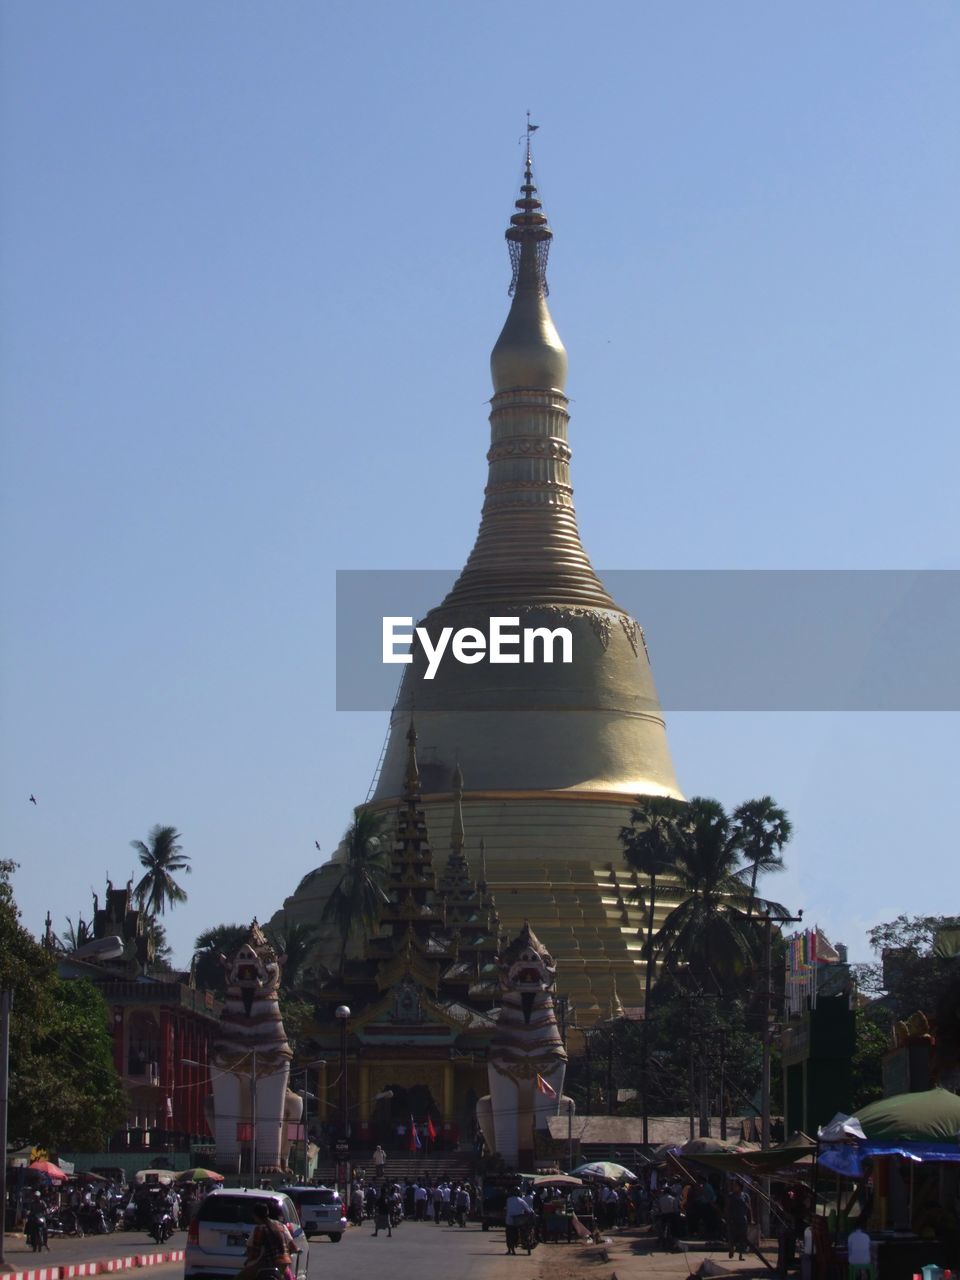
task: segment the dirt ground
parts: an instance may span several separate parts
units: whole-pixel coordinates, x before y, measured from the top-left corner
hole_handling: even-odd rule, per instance
[[[517,1280],[688,1280],[692,1276],[700,1275],[704,1263],[710,1264],[703,1270],[714,1276],[730,1275],[737,1280],[755,1280],[773,1275],[772,1267],[776,1260],[776,1241],[767,1241],[762,1249],[771,1270],[755,1255],[748,1255],[742,1263],[736,1258],[730,1261],[724,1248],[710,1248],[700,1242],[684,1245],[676,1252],[663,1252],[651,1239],[645,1229],[610,1232],[599,1245],[564,1244],[539,1246],[527,1262],[534,1265],[517,1269]]]

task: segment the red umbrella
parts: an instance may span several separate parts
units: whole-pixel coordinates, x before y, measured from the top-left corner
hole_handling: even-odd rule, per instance
[[[42,1173],[53,1179],[64,1180],[69,1176],[58,1166],[49,1161],[43,1160],[39,1160],[30,1164],[28,1168]]]

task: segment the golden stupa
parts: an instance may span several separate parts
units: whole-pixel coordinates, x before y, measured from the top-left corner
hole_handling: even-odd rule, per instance
[[[637,880],[625,867],[618,835],[638,795],[680,795],[641,627],[606,593],[581,544],[572,498],[566,384],[567,356],[547,306],[546,262],[552,235],[534,184],[529,144],[524,179],[506,237],[513,269],[511,309],[490,357],[493,383],[488,479],[476,543],[451,592],[421,623],[433,636],[443,626],[488,628],[491,616],[517,616],[522,627],[569,627],[573,637],[573,662],[514,666],[444,662],[430,682],[423,679],[426,658],[418,646],[402,680],[370,806],[394,813],[403,787],[409,725],[415,719],[424,810],[430,833],[450,831],[457,764],[464,774],[463,813],[471,872],[492,891],[507,937],[528,920],[558,961],[558,990],[572,1001],[582,1026],[618,1008],[643,1004],[642,903],[630,900]],[[330,890],[336,858],[285,904],[298,915],[315,912]]]

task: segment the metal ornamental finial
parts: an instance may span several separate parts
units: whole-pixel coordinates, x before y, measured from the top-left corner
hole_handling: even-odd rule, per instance
[[[524,273],[524,283],[531,283],[546,296],[549,292],[546,277],[546,267],[552,233],[542,208],[533,179],[531,135],[540,127],[531,123],[529,110],[527,116],[525,169],[520,198],[514,203],[518,211],[510,219],[511,226],[505,232],[513,271],[508,295],[513,296],[521,282],[521,266],[526,261],[529,265]],[[528,248],[524,254],[524,244]]]

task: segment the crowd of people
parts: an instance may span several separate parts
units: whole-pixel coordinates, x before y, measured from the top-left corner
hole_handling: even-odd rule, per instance
[[[370,1181],[358,1176],[352,1184],[347,1210],[348,1219],[358,1227],[367,1218],[374,1222],[374,1236],[384,1229],[389,1237],[403,1219],[464,1227],[478,1202],[477,1187],[468,1181],[407,1181],[403,1184],[376,1177]],[[375,1169],[382,1169],[382,1163],[375,1160]]]

